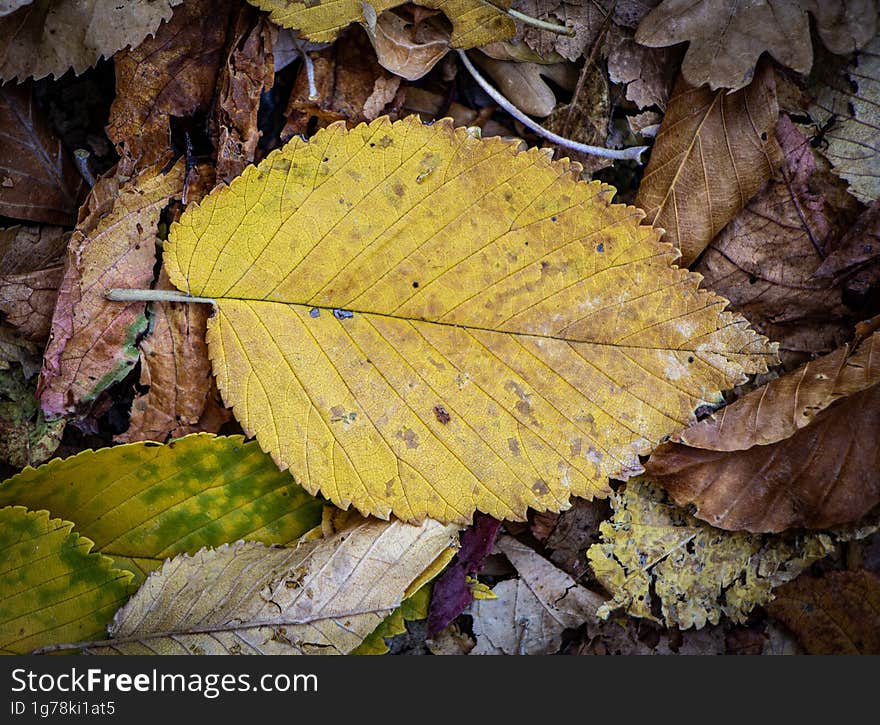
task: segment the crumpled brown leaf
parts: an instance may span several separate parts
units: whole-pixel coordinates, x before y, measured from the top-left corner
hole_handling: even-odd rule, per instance
[[[490,76],[498,90],[520,110],[529,115],[541,118],[549,116],[557,104],[556,93],[544,79],[550,79],[566,90],[573,90],[577,81],[577,70],[571,63],[544,64],[498,60],[487,56],[475,55],[473,61]]]
[[[121,155],[129,154],[137,163],[139,168],[147,168],[170,155],[170,118],[190,115],[197,110],[207,111],[213,99],[230,20],[231,0],[194,1],[188,2],[177,8],[171,20],[160,27],[153,38],[148,39],[135,49],[118,53],[114,58],[117,92],[110,111],[107,133]]]
[[[298,134],[308,135],[311,126],[322,128],[335,121],[345,120],[350,127],[386,114],[394,121],[398,118],[405,96],[406,87],[402,79],[383,68],[377,61],[368,37],[362,29],[356,27],[342,34],[331,47],[310,53],[313,60],[318,99],[310,100],[305,69],[301,69],[293,88],[285,113],[287,122],[281,136],[284,141]]]
[[[785,162],[767,186],[717,235],[694,269],[705,277],[703,285],[730,300],[732,308],[744,314],[756,328],[772,339],[779,341],[784,361],[789,365],[801,362],[804,354],[829,352],[842,344],[851,327],[851,313],[843,303],[840,289],[831,279],[814,276],[828,253],[832,251],[838,230],[849,221],[851,210],[836,208],[825,192],[831,189],[826,178],[816,175],[816,166],[811,145],[786,116],[778,124],[776,136],[784,152]]]
[[[48,339],[52,315],[64,267],[58,265],[52,267],[16,274],[0,275],[0,310],[8,324],[14,327],[27,339],[39,343]]]
[[[248,164],[253,163],[260,136],[257,123],[261,94],[273,86],[274,78],[273,39],[276,31],[266,17],[250,7],[243,6],[239,9],[227,44],[226,57],[218,82],[215,124],[217,131],[217,181],[229,182],[241,173]]]
[[[757,0],[744,4],[738,0],[665,0],[642,21],[636,35],[637,42],[654,48],[690,41],[681,72],[692,86],[709,85],[711,89],[740,89],[751,82],[758,57],[766,51],[781,63],[801,73],[809,73],[813,60],[808,12],[812,12],[816,21],[816,28],[826,46],[834,53],[847,53],[864,45],[873,37],[877,27],[877,7],[874,0]]]
[[[136,45],[154,32],[162,21],[170,19],[172,8],[184,0],[77,0],[36,0],[0,20],[0,80],[41,78],[51,74],[57,78],[71,68],[78,74],[94,64],[102,57],[109,57],[123,48]]]
[[[30,87],[0,86],[0,210],[0,214],[18,219],[54,224],[70,224],[74,221],[84,186],[82,177],[59,139],[34,103]]]
[[[850,298],[865,300],[880,283],[880,201],[876,201],[859,216],[856,222],[841,238],[833,250],[814,273],[815,278],[833,278],[835,286],[841,286]]]
[[[70,241],[62,280],[53,316],[50,339],[45,352],[38,391],[44,413],[50,418],[72,413],[95,399],[98,394],[126,375],[137,360],[137,339],[147,328],[143,302],[123,305],[104,299],[105,290],[115,287],[147,287],[152,283],[157,227],[160,213],[172,197],[179,196],[183,183],[183,161],[164,174],[154,167],[129,180],[112,171],[98,180],[80,213],[80,219]]]
[[[59,226],[18,226],[0,229],[0,270],[8,274],[17,274],[49,266],[61,259],[67,244],[69,233]]]
[[[636,104],[640,110],[655,105],[662,110],[666,109],[675,82],[680,54],[679,49],[669,48],[649,48],[635,42],[632,31],[616,25],[609,32],[607,65],[609,80],[626,85],[626,98]]]
[[[753,391],[655,450],[645,467],[649,478],[669,491],[679,505],[695,505],[695,515],[719,528],[757,532],[775,532],[797,527],[821,529],[859,519],[880,502],[880,338],[880,332],[874,332],[853,352],[847,345]]]
[[[442,15],[413,5],[407,5],[400,8],[386,10],[379,15],[375,23],[368,23],[364,26],[375,50],[378,61],[384,68],[409,81],[417,80],[429,72],[450,50],[450,31]]]
[[[880,654],[880,577],[869,571],[831,571],[820,577],[803,576],[777,589],[775,599],[766,606],[767,612],[793,632],[808,654],[829,655]]]
[[[522,38],[524,43],[545,59],[555,52],[567,60],[576,61],[596,41],[600,29],[605,19],[605,15],[599,3],[573,0],[514,0],[512,8],[532,17],[568,27],[574,30],[574,37],[569,37],[527,25],[522,27]]]
[[[690,265],[702,252],[715,236],[764,185],[783,158],[774,134],[779,112],[776,97],[774,71],[767,65],[763,65],[748,88],[730,94],[689,86],[681,76],[677,83],[656,139],[635,203],[647,212],[647,221],[666,230],[664,239],[681,250],[681,266]]]

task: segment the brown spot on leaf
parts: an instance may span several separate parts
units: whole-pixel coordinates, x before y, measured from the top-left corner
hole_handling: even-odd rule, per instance
[[[392,188],[394,193],[398,197],[403,197],[404,193],[405,193],[405,189],[402,183],[398,179],[394,184]]]
[[[532,486],[532,490],[539,495],[545,495],[549,493],[549,487],[544,479],[537,479]]]
[[[438,405],[433,408],[434,414],[438,421],[444,425],[448,423],[451,419],[450,415],[442,405]]]
[[[511,437],[512,438],[508,438],[508,446],[511,452],[515,456],[520,456],[520,447],[518,442],[515,438]]]
[[[398,431],[397,437],[405,442],[407,448],[414,449],[419,447],[419,437],[413,430],[406,428],[402,433]]]
[[[394,141],[388,135],[384,135],[377,143],[377,146],[382,149],[388,148],[394,145]]]

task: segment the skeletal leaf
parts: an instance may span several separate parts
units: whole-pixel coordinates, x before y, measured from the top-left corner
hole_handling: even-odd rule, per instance
[[[694,87],[709,83],[711,89],[740,89],[751,81],[759,56],[766,51],[782,64],[802,73],[808,73],[813,62],[808,11],[815,16],[817,30],[828,48],[837,53],[846,53],[862,46],[872,38],[877,28],[877,7],[874,0],[756,0],[743,5],[737,0],[664,0],[639,26],[635,39],[644,46],[661,47],[686,41],[690,43],[682,68],[685,77]]]
[[[834,86],[822,85],[817,89],[817,99],[809,111],[819,124],[829,127],[825,135],[828,147],[820,147],[838,175],[849,183],[850,192],[866,205],[880,198],[880,106],[880,35],[861,50],[848,71],[849,82],[838,83]]]
[[[162,21],[171,18],[172,8],[184,0],[77,0],[35,0],[17,11],[0,18],[0,80],[42,78],[51,74],[57,78],[71,68],[78,74],[95,64],[101,57],[109,57],[119,50],[136,45],[154,32]]]
[[[598,610],[599,617],[608,617],[615,608],[624,608],[630,615],[652,619],[652,590],[658,596],[664,623],[684,629],[718,623],[723,613],[735,622],[743,622],[754,607],[769,601],[774,587],[792,579],[808,565],[833,551],[832,538],[825,534],[798,534],[771,536],[724,532],[701,522],[667,501],[661,489],[636,478],[612,498],[613,517],[599,526],[604,539],[590,548],[588,554],[594,574],[614,598]]]
[[[666,230],[666,239],[682,251],[682,264],[687,265],[694,261],[712,240],[768,180],[783,157],[774,135],[779,112],[772,68],[764,65],[747,88],[731,94],[690,86],[681,76],[677,82],[655,141],[654,148],[636,197],[636,205],[646,210],[650,222]]]
[[[699,401],[721,402],[720,392],[775,360],[775,351],[740,318],[723,312],[725,301],[697,288],[697,278],[670,265],[674,253],[650,227],[639,226],[641,211],[609,202],[610,187],[575,181],[577,169],[499,139],[479,140],[445,122],[428,127],[413,117],[392,125],[386,118],[349,131],[337,123],[305,142],[298,138],[189,210],[172,226],[164,262],[177,288],[216,301],[216,312],[209,322],[208,343],[220,391],[245,429],[311,492],[320,490],[342,508],[411,520],[467,521],[477,508],[497,518],[523,519],[526,509],[564,509],[570,496],[608,495],[607,476],[626,477],[642,470],[637,456],[688,424]]]
[[[312,41],[327,42],[334,40],[341,30],[355,22],[368,23],[363,5],[368,5],[377,15],[387,10],[404,4],[403,0],[375,0],[367,4],[357,0],[247,0],[263,10],[271,12],[271,19],[279,25],[299,31],[302,36]],[[503,11],[510,6],[510,0],[421,0],[418,4],[424,7],[443,11],[452,24],[450,43],[455,48],[471,48],[513,36],[517,30],[513,19]]]
[[[366,521],[326,539],[305,543],[293,549],[273,548],[254,542],[242,542],[173,558],[149,577],[135,596],[118,612],[110,629],[111,640],[88,649],[98,654],[344,654],[353,651],[410,594],[447,562],[454,549],[455,529],[429,519],[419,526],[395,522]]]
[[[138,584],[168,557],[243,539],[273,544],[289,544],[320,524],[322,503],[302,490],[287,474],[281,472],[254,442],[245,443],[241,436],[220,437],[204,434],[189,436],[163,446],[150,443],[135,443],[81,453],[65,460],[57,459],[36,469],[29,468],[0,485],[0,505],[17,504],[46,509],[77,522],[77,529],[95,542],[96,551],[113,558],[115,566],[132,570]]]
[[[24,654],[40,647],[62,641],[92,640],[104,636],[106,622],[132,592],[131,573],[113,568],[110,558],[91,552],[93,542],[73,531],[73,523],[51,518],[46,511],[29,511],[19,505],[0,509],[0,592],[0,651],[4,654]]]

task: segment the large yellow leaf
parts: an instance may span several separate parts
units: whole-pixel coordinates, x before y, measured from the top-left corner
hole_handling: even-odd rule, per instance
[[[385,517],[467,522],[476,507],[498,518],[523,519],[528,506],[540,510],[566,508],[570,496],[608,495],[607,477],[625,478],[641,470],[638,458],[664,437],[685,428],[701,401],[720,402],[720,393],[775,360],[775,350],[740,317],[723,311],[726,301],[698,288],[699,277],[671,266],[675,253],[650,227],[640,226],[641,210],[608,202],[614,189],[597,182],[577,182],[577,169],[499,139],[479,140],[443,121],[429,127],[412,118],[393,124],[385,118],[349,131],[337,123],[306,141],[297,139],[187,211],[172,228],[164,261],[177,288],[215,300],[217,309],[209,323],[208,342],[219,387],[245,429],[311,492],[319,490],[338,505]]]
[[[332,41],[342,29],[355,22],[369,23],[365,6],[372,9],[378,15],[384,11],[404,4],[405,0],[372,0],[369,4],[356,0],[247,0],[254,5],[271,13],[271,19],[280,25],[297,30],[305,37],[313,41],[326,42]],[[512,17],[506,14],[503,10],[510,7],[510,0],[419,0],[418,5],[442,11],[452,23],[451,46],[459,48],[472,48],[512,37],[516,32],[516,25]]]

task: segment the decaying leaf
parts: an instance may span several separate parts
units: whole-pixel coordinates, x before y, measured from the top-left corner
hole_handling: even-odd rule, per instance
[[[867,299],[880,283],[880,200],[869,206],[860,216],[814,273],[816,278],[833,278],[836,284],[842,285],[847,294],[856,299]]]
[[[433,637],[445,628],[471,604],[474,598],[471,583],[482,568],[486,558],[490,555],[501,525],[500,521],[484,514],[477,514],[472,525],[460,534],[460,548],[455,558],[439,578],[435,585],[428,615],[428,638]]]
[[[52,224],[68,224],[74,221],[84,185],[80,174],[60,140],[35,105],[31,89],[7,85],[0,88],[0,128],[4,129],[0,137],[0,214],[12,218]],[[0,19],[0,37],[4,21]]]
[[[406,599],[374,630],[363,641],[352,653],[358,655],[379,655],[386,654],[389,650],[386,640],[406,632],[406,622],[424,620],[428,615],[428,610],[431,599],[432,586],[428,583]]]
[[[794,578],[803,568],[833,551],[832,538],[825,534],[797,534],[770,536],[723,532],[705,524],[668,502],[661,489],[636,478],[612,497],[613,517],[599,526],[604,540],[589,549],[590,564],[596,576],[614,598],[598,610],[599,616],[608,617],[614,609],[621,607],[634,616],[652,619],[652,592],[657,593],[664,623],[684,629],[718,623],[722,614],[737,622],[744,622],[751,609],[771,599],[773,588]]]
[[[271,20],[279,25],[299,31],[302,36],[314,41],[327,42],[334,40],[341,30],[353,23],[366,23],[364,4],[359,0],[247,0],[261,9],[270,12]],[[419,5],[427,8],[441,10],[453,25],[449,43],[455,48],[471,48],[513,36],[517,30],[513,19],[503,11],[510,6],[510,0],[420,0]],[[377,15],[389,9],[403,5],[405,0],[373,0],[368,5]]]
[[[186,212],[171,229],[163,260],[177,288],[215,300],[216,312],[209,321],[208,344],[221,392],[245,430],[313,492],[320,490],[340,507],[410,520],[468,521],[476,508],[498,518],[523,519],[527,509],[564,509],[570,496],[608,495],[607,476],[627,477],[641,470],[638,458],[664,437],[686,426],[700,401],[721,402],[720,392],[776,360],[775,349],[749,330],[745,320],[723,312],[725,301],[697,288],[697,277],[669,265],[674,255],[634,208],[609,204],[610,187],[576,181],[577,168],[549,160],[539,149],[519,153],[515,142],[477,139],[447,121],[428,127],[412,117],[393,125],[385,118],[349,131],[337,123],[306,141],[298,138]]]
[[[254,442],[245,443],[241,436],[219,437],[199,433],[163,446],[139,443],[85,451],[65,460],[57,459],[36,469],[28,469],[0,484],[0,505],[22,504],[30,508],[44,508],[77,522],[77,529],[94,541],[96,551],[113,558],[114,566],[132,571],[138,584],[166,558],[242,539],[272,544],[290,544],[321,523],[322,502],[309,495],[271,461]]]
[[[641,109],[651,106],[666,109],[675,81],[679,55],[676,49],[649,48],[635,42],[630,32],[615,26],[612,36],[608,43],[608,52],[607,65],[609,78],[614,82],[626,84],[626,98],[632,101]]]
[[[84,0],[36,0],[0,20],[0,80],[41,78],[51,74],[57,78],[71,68],[79,74],[103,57],[109,57],[119,50],[139,44],[145,37],[154,33],[161,23],[171,17],[173,7],[180,4],[182,0]]]
[[[5,274],[20,274],[51,266],[60,260],[67,246],[69,234],[62,227],[42,225],[44,226],[14,226],[0,230],[0,269]]]
[[[317,99],[310,97],[306,68],[302,68],[292,90],[285,113],[287,121],[281,135],[285,141],[296,135],[309,135],[313,128],[322,128],[332,122],[343,120],[352,125],[377,118],[385,114],[395,118],[400,110],[405,92],[401,79],[381,66],[371,49],[369,38],[358,27],[342,34],[332,46],[309,54],[313,58]]]
[[[817,87],[817,99],[809,111],[820,125],[829,127],[824,137],[827,142],[819,147],[828,159],[837,174],[848,182],[850,191],[855,197],[867,204],[880,199],[880,122],[880,35],[864,47],[848,70],[849,82],[836,78],[835,86],[825,85]]]
[[[501,582],[492,589],[497,598],[476,600],[472,608],[473,628],[477,643],[471,654],[552,654],[560,648],[562,632],[566,629],[575,628],[594,618],[597,610],[604,602],[604,598],[579,585],[570,577],[536,552],[509,536],[502,536],[498,542],[498,547],[516,568],[520,578]]]
[[[273,87],[274,79],[273,38],[276,33],[270,22],[252,7],[242,6],[238,11],[228,40],[225,60],[218,83],[217,102],[215,112],[215,124],[217,128],[217,180],[227,182],[239,175],[248,164],[253,162],[260,136],[257,123],[261,94]]]
[[[578,580],[588,569],[587,550],[599,540],[599,524],[611,514],[606,501],[588,501],[581,499],[575,499],[571,508],[559,514],[552,514],[553,518],[543,536],[537,536],[533,525],[533,532],[549,551],[549,558],[554,564]],[[552,516],[547,514],[536,514],[535,519],[539,516]]]
[[[531,26],[524,26],[522,30],[522,41],[542,58],[548,58],[555,52],[565,59],[575,61],[590,48],[597,38],[605,17],[601,3],[576,0],[514,0],[513,7],[524,14],[558,25],[563,25],[574,30],[574,35],[570,37]]]
[[[786,159],[771,181],[715,238],[694,269],[705,277],[703,284],[730,300],[732,307],[747,317],[758,330],[780,343],[786,363],[801,363],[803,354],[830,352],[842,343],[851,329],[851,313],[843,303],[840,288],[832,279],[815,277],[826,256],[833,251],[839,228],[847,223],[851,212],[835,207],[827,182],[817,174],[812,148],[808,140],[786,117],[782,117],[775,133]]]
[[[859,519],[880,502],[880,377],[880,332],[875,332],[853,352],[848,346],[804,366],[753,391],[656,450],[646,466],[651,480],[665,487],[680,505],[695,504],[697,517],[723,529],[773,532],[795,527],[824,528]]]
[[[456,529],[428,520],[418,526],[397,522],[366,521],[326,539],[304,543],[293,549],[273,548],[254,542],[242,542],[173,558],[152,575],[114,618],[108,643],[88,648],[94,654],[344,654],[353,651],[398,605],[419,587],[425,576],[433,576],[454,551]]]
[[[544,79],[549,79],[565,89],[573,90],[577,81],[577,70],[571,63],[545,64],[499,60],[486,56],[477,55],[473,58],[477,65],[489,75],[498,89],[520,110],[530,115],[542,118],[549,115],[557,104],[556,93]]]
[[[163,441],[206,429],[199,424],[205,413],[214,386],[205,338],[207,318],[210,310],[203,306],[168,302],[153,304],[150,311],[149,329],[138,345],[141,367],[139,385],[141,390],[133,400],[129,428],[115,439],[121,442],[148,440]],[[173,289],[163,268],[155,289]],[[222,425],[224,417],[216,416],[217,425]]]
[[[690,630],[666,629],[648,620],[620,616],[588,623],[586,638],[577,651],[578,655],[643,655],[647,653],[654,655],[716,655],[725,654],[725,641],[723,625],[710,625],[698,630]]]
[[[111,107],[107,133],[121,154],[129,154],[137,163],[139,168],[147,168],[170,156],[170,118],[187,116],[198,110],[207,111],[212,102],[225,46],[232,5],[230,0],[190,1],[175,9],[171,20],[160,27],[154,37],[148,39],[136,48],[118,53],[114,59],[117,91]]]
[[[782,160],[782,155],[774,134],[778,113],[774,75],[769,65],[763,65],[748,88],[733,93],[690,87],[683,78],[679,78],[657,136],[653,150],[636,198],[636,205],[646,210],[648,221],[666,230],[666,239],[681,250],[681,264],[688,265],[696,259],[717,234],[764,185]]]
[[[665,0],[642,21],[635,36],[638,43],[653,47],[666,46],[688,41],[689,45],[682,69],[685,79],[694,86],[708,84],[712,90],[723,88],[736,90],[750,84],[759,56],[766,51],[781,63],[801,73],[809,73],[813,60],[808,11],[814,15],[818,32],[826,46],[834,53],[848,53],[864,45],[874,36],[877,28],[877,6],[874,0],[757,0],[744,4],[736,0]]]
[[[21,274],[0,275],[0,310],[6,322],[17,329],[24,337],[35,342],[45,342],[48,338],[57,292],[62,276],[63,269],[60,265]]]
[[[0,461],[18,468],[40,464],[50,458],[59,445],[65,426],[65,420],[46,421],[35,397],[35,381],[29,378],[21,364],[11,363],[0,369]]]
[[[440,16],[413,5],[408,5],[401,8],[386,10],[378,16],[375,23],[366,23],[364,27],[374,47],[378,61],[383,67],[406,80],[413,81],[423,77],[446,55],[450,48],[450,33]]]
[[[114,610],[118,609],[131,593],[131,573],[113,568],[109,558],[91,552],[93,542],[74,532],[72,523],[51,518],[46,511],[29,511],[19,506],[0,508],[0,548],[3,552],[0,562],[0,651],[4,654],[25,654],[40,647],[60,641],[92,640],[105,636],[104,626]]]
[[[30,4],[34,0],[0,0],[0,17],[7,15],[26,5]]]
[[[155,244],[159,215],[171,198],[181,193],[184,165],[181,161],[165,174],[154,167],[125,183],[113,172],[99,179],[82,209],[79,221],[68,246],[65,268],[53,317],[51,335],[45,354],[38,392],[43,410],[51,418],[73,412],[94,400],[98,394],[125,376],[137,360],[137,339],[147,328],[143,302],[121,307],[104,299],[107,288],[133,285],[149,286],[152,281],[156,255]]]
[[[821,577],[803,576],[777,589],[775,600],[766,607],[769,614],[793,631],[808,654],[831,655],[880,654],[880,577],[870,571],[851,571],[829,572]]]

